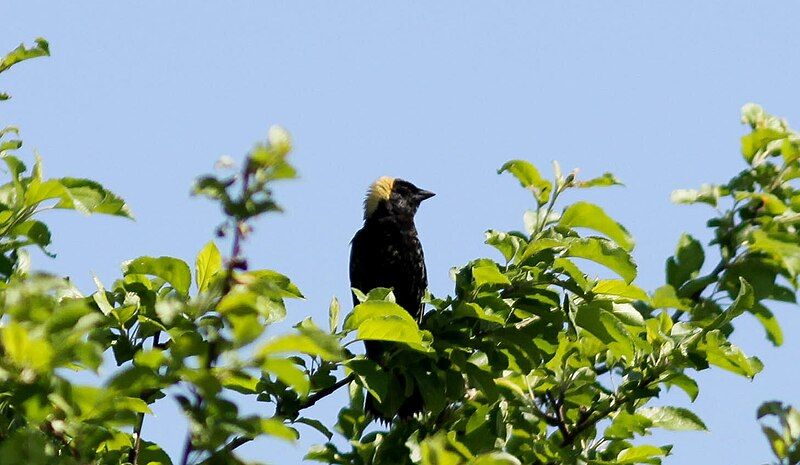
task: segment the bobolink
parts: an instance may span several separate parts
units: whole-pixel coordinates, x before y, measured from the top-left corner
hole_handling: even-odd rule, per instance
[[[414,317],[417,321],[421,320],[423,309],[422,299],[427,286],[427,278],[423,252],[414,223],[414,217],[421,202],[431,197],[434,193],[420,189],[409,182],[388,177],[381,177],[371,185],[364,203],[364,225],[355,235],[352,241],[350,261],[350,275],[351,287],[366,293],[375,288],[392,288],[397,303]],[[403,419],[411,417],[422,409],[422,398],[416,386],[403,386],[398,392],[412,393],[404,399],[393,399],[394,408],[388,407],[389,411],[382,411],[374,398],[368,395],[365,405],[366,412],[388,423],[395,415]],[[365,341],[366,357],[383,366],[383,357],[392,347],[391,343],[376,341]],[[354,294],[353,301],[356,306],[358,301]]]

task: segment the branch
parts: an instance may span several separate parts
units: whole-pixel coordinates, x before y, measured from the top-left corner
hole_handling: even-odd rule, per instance
[[[350,375],[340,380],[328,387],[320,390],[309,396],[303,404],[298,408],[298,412],[312,406],[321,399],[331,394],[343,386],[350,383],[351,381],[355,380],[355,374],[351,373]]]
[[[307,398],[305,402],[300,405],[297,409],[298,412],[312,406],[321,399],[331,394],[337,390],[355,379],[355,374],[351,373],[350,375],[340,380],[328,387],[316,392]],[[209,465],[212,459],[222,453],[229,453],[241,446],[255,439],[254,437],[238,436],[225,445],[224,447],[216,452],[210,457],[201,463],[201,465]]]
[[[128,461],[133,465],[138,465],[138,461],[141,445],[141,435],[145,414],[140,412],[138,415],[138,421],[134,429],[134,434],[136,435],[134,446],[130,449]]]
[[[566,425],[566,421],[563,409],[563,404],[560,399],[558,400],[555,398],[550,390],[548,390],[545,395],[552,406],[555,415],[556,423],[557,427],[561,433],[563,438],[569,437],[570,433]]]
[[[138,415],[138,421],[134,428],[134,434],[136,435],[134,447],[130,451],[128,461],[133,465],[138,465],[138,461],[141,445],[141,435],[145,414],[140,412]],[[153,348],[156,348],[160,346],[159,342],[160,338],[160,331],[156,331],[153,337]],[[148,392],[141,396],[142,400],[148,402],[149,397],[154,393],[152,392]]]
[[[590,410],[582,412],[574,429],[569,434],[565,435],[560,445],[564,447],[572,444],[579,435],[600,421],[604,419],[610,414],[623,406],[631,400],[630,393],[620,396],[616,395],[609,406],[601,410],[594,413]],[[657,373],[642,379],[639,383],[638,388],[644,388],[659,377]]]

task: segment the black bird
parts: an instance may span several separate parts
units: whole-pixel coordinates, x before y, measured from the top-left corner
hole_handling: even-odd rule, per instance
[[[420,322],[423,311],[422,299],[427,286],[427,278],[423,252],[414,223],[414,217],[421,202],[435,194],[419,188],[407,181],[383,176],[371,185],[364,202],[364,225],[355,235],[351,243],[350,274],[351,287],[366,293],[375,288],[392,288],[397,303]],[[410,393],[405,400],[395,399],[391,403],[397,408],[396,413],[401,419],[409,418],[422,409],[422,399],[418,389],[412,385],[398,390],[395,385],[394,393]],[[382,366],[384,357],[392,348],[392,343],[376,341],[365,341],[366,356]],[[365,405],[366,412],[388,423],[396,412],[383,413],[372,396],[368,396]],[[353,298],[354,306],[359,303],[354,294]]]

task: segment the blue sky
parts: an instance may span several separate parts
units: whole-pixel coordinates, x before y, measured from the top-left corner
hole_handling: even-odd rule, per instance
[[[57,260],[36,257],[35,266],[70,276],[84,291],[91,292],[91,271],[108,283],[119,275],[119,262],[141,255],[171,255],[190,260],[210,237],[221,216],[211,204],[188,195],[193,177],[208,171],[221,154],[239,157],[276,122],[290,129],[296,143],[293,157],[302,177],[277,189],[287,213],[261,221],[246,248],[252,265],[285,271],[298,283],[308,300],[290,305],[289,323],[310,315],[323,322],[332,294],[348,301],[347,267],[349,238],[360,227],[362,194],[373,179],[385,174],[404,178],[438,193],[418,214],[418,226],[425,249],[432,292],[442,295],[452,289],[448,268],[492,252],[482,244],[485,229],[518,229],[531,200],[511,179],[494,173],[507,158],[528,158],[547,172],[553,159],[588,176],[612,170],[628,187],[584,193],[627,226],[636,238],[640,285],[652,289],[663,283],[663,264],[683,230],[707,239],[704,224],[711,210],[669,204],[671,190],[727,179],[743,167],[737,142],[745,130],[738,122],[740,105],[752,100],[800,125],[798,86],[800,38],[795,32],[800,8],[794,3],[714,2],[332,2],[49,2],[28,0],[4,3],[0,50],[43,35],[51,42],[52,57],[25,64],[4,75],[0,86],[14,97],[0,107],[0,124],[20,125],[28,153],[39,150],[49,176],[78,175],[97,179],[129,201],[138,221],[55,212],[49,215]],[[764,463],[770,454],[754,417],[759,402],[776,398],[800,404],[796,359],[800,348],[798,308],[785,306],[776,311],[787,335],[784,347],[773,349],[754,320],[743,321],[735,340],[749,353],[760,356],[767,367],[753,383],[717,370],[700,373],[701,393],[694,407],[711,429],[710,433],[659,434],[655,439],[676,444],[670,464]],[[159,440],[176,457],[186,429],[173,404],[165,400],[145,426],[144,438]],[[306,448],[323,437],[306,430],[297,447],[263,441],[242,448],[246,456],[276,463],[299,463]],[[331,420],[340,397],[316,406],[315,415]],[[686,398],[672,393],[661,402],[684,404]]]

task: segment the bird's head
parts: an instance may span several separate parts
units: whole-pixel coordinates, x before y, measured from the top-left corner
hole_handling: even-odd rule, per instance
[[[383,176],[374,182],[369,189],[364,204],[364,219],[392,216],[413,218],[421,202],[435,195],[434,193],[419,188],[405,180]]]

